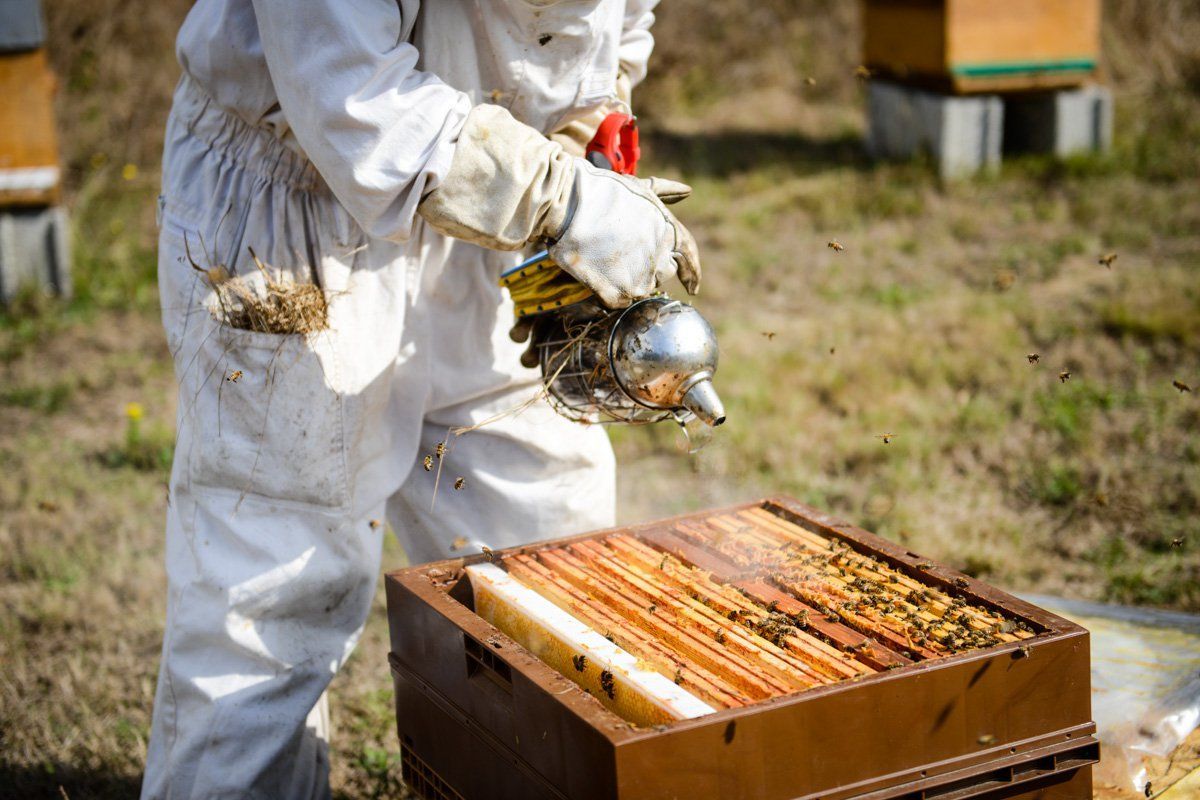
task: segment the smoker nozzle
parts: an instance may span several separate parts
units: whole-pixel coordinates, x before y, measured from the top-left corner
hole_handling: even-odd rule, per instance
[[[705,377],[693,385],[682,397],[682,405],[711,427],[715,427],[724,423],[726,419],[725,411],[721,400],[709,378]]]

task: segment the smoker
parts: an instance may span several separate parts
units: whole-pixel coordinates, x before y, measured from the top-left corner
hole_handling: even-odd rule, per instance
[[[720,798],[747,800],[961,800],[965,798],[1079,800],[1091,797],[1091,767],[1100,757],[1090,710],[1088,631],[1026,602],[789,498],[774,499],[399,570],[386,576],[393,673],[403,773],[410,790],[425,800]]]

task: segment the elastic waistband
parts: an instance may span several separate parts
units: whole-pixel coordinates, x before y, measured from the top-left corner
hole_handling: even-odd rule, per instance
[[[284,183],[302,190],[311,191],[324,187],[324,182],[311,162],[300,153],[288,147],[271,130],[249,124],[219,105],[202,86],[185,74],[175,93],[172,115],[189,130],[191,134],[225,159],[274,183]]]

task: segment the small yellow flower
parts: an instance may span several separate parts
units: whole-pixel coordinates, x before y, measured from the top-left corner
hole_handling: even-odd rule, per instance
[[[126,181],[132,181],[138,176],[138,168],[135,164],[127,163],[122,169],[122,178]]]
[[[140,420],[144,415],[144,410],[142,404],[135,402],[131,402],[126,405],[125,412],[127,417],[132,421]]]

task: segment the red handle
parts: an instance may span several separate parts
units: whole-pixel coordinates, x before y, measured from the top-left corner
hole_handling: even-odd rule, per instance
[[[635,175],[640,154],[637,119],[631,115],[620,113],[611,113],[603,120],[586,149],[585,158],[596,166],[624,174]]]

